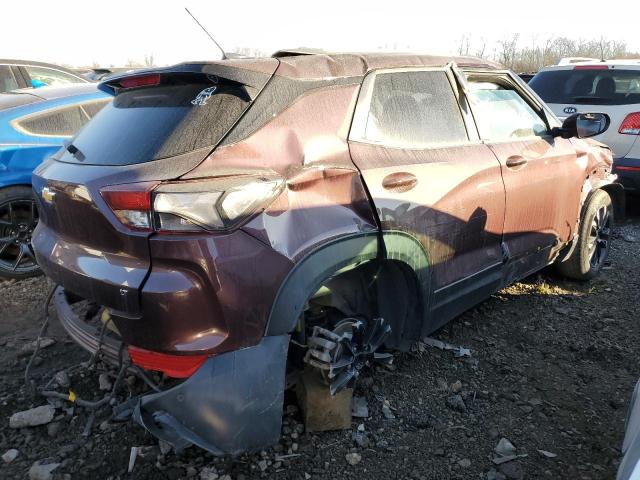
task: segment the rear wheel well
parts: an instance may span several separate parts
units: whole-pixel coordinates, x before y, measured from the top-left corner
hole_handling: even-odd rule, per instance
[[[321,286],[309,296],[295,328],[294,335],[299,334],[305,336],[314,325],[324,323],[324,328],[332,328],[335,323],[346,317],[383,318],[391,328],[391,333],[384,344],[389,348],[407,350],[419,337],[422,325],[422,296],[418,278],[411,266],[399,260],[383,259],[375,259],[345,268],[323,282]]]

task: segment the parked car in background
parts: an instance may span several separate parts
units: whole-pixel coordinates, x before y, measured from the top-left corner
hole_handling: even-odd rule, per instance
[[[99,85],[115,97],[67,146],[35,170],[32,180],[41,217],[32,240],[41,269],[59,286],[53,297],[60,321],[74,339],[91,352],[99,348],[116,363],[123,346],[134,365],[182,380],[168,388],[140,397],[134,417],[143,426],[178,449],[194,443],[217,455],[259,449],[280,438],[284,386],[297,384],[303,367],[325,380],[331,394],[353,385],[364,365],[390,358],[380,347],[403,350],[501,288],[553,263],[568,277],[585,281],[598,274],[608,255],[615,209],[623,190],[611,178],[611,153],[604,144],[581,139],[600,134],[609,126],[607,115],[585,113],[570,117],[561,125],[544,103],[513,74],[481,59],[392,54],[295,54],[280,51],[277,57],[188,64],[113,77]],[[78,316],[71,305],[82,301],[97,317]]]
[[[0,277],[21,278],[40,273],[30,246],[30,238],[38,217],[33,198],[31,184],[31,173],[43,160],[55,152],[112,98],[97,89],[96,84],[80,84],[17,90],[0,94]]]
[[[529,82],[535,75],[535,73],[519,73],[518,75],[525,83],[529,83]]]
[[[53,64],[22,60],[12,60],[0,59],[0,93],[16,89],[32,87],[36,88],[46,86],[62,85],[72,83],[89,83],[86,79],[72,70]]]
[[[622,449],[621,449],[623,456],[616,479],[619,480],[638,480],[640,477],[640,380],[636,385],[631,399],[625,427],[625,434]]]
[[[605,62],[595,61],[568,63],[557,66],[545,67],[529,82],[529,86],[543,99],[560,119],[585,111],[606,113],[611,119],[611,127],[596,139],[610,146],[614,154],[614,173],[618,175],[620,181],[628,191],[640,193],[640,115],[640,60],[610,60]]]

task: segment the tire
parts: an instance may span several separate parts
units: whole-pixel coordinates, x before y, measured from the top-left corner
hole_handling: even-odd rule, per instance
[[[12,186],[0,190],[0,278],[11,279],[22,279],[39,275],[42,273],[36,262],[30,242],[32,232],[38,220],[38,216],[31,187],[25,186]]]
[[[610,250],[612,227],[614,223],[614,213],[611,198],[608,193],[602,190],[597,190],[589,199],[584,209],[579,228],[579,234],[576,245],[570,257],[563,262],[557,264],[557,270],[563,275],[568,278],[581,281],[586,281],[595,277],[600,271],[608,257]]]

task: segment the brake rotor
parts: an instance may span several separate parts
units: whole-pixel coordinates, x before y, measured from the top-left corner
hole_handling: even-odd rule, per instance
[[[370,321],[360,318],[346,318],[337,323],[332,331],[316,326],[308,340],[308,349],[305,356],[304,361],[318,370],[321,376],[330,389],[332,395],[345,388],[352,388],[362,369],[376,362],[388,363],[393,359],[391,354],[377,352],[391,331],[391,327],[381,318],[377,318]]]

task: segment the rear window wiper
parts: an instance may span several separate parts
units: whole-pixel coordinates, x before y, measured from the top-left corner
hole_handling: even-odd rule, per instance
[[[86,157],[85,156],[71,141],[68,140],[64,142],[64,146],[67,151],[79,161],[84,161]]]

